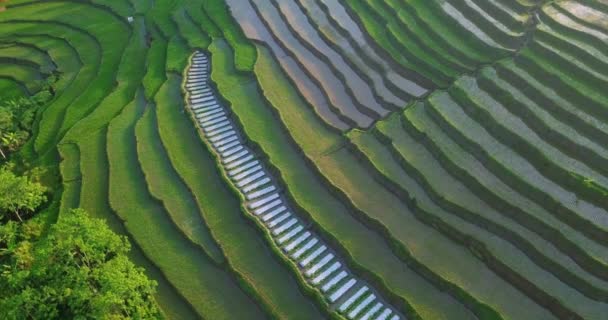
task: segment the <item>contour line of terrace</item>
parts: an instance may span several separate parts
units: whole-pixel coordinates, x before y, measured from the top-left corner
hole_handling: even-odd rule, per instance
[[[347,267],[337,252],[312,230],[311,225],[298,216],[281,193],[281,189],[262,162],[246,144],[246,139],[231,119],[229,110],[222,105],[215,96],[214,90],[209,84],[209,60],[205,54],[197,51],[192,57],[184,85],[186,92],[186,103],[203,137],[204,142],[217,154],[223,173],[227,176],[234,187],[239,190],[245,202],[246,209],[271,236],[273,243],[285,258],[293,262],[301,276],[306,280],[308,285],[318,290],[328,304],[330,310],[341,314],[349,319],[373,320],[397,320],[406,318],[400,312],[388,304],[377,291],[363,280],[356,277]]]

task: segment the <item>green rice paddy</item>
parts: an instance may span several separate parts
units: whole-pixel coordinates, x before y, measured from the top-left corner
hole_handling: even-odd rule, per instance
[[[31,139],[18,156],[47,169],[45,178],[62,186],[51,220],[60,219],[70,208],[83,207],[133,244],[131,259],[159,284],[155,298],[167,319],[384,319],[377,301],[406,319],[605,319],[608,312],[608,24],[608,5],[602,0],[217,0],[28,1],[9,0],[0,14],[0,100],[28,96],[52,87],[53,97],[38,113]],[[360,296],[345,312],[339,310],[346,297],[332,303],[304,272],[262,220],[251,214],[251,201],[235,187],[221,157],[202,129],[187,92],[189,83],[203,81],[187,71],[207,62],[208,89],[214,93],[244,144],[257,156],[297,218],[332,250],[340,264],[376,294],[368,306]],[[195,52],[204,53],[209,62],[192,61]]]

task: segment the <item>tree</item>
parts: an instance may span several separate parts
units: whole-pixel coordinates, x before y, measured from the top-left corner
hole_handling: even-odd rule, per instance
[[[0,140],[7,133],[11,131],[14,127],[13,118],[13,114],[8,108],[4,107],[0,107]],[[7,157],[3,149],[5,146],[4,141],[0,141],[0,154],[5,160]]]
[[[6,148],[10,151],[16,151],[27,139],[29,135],[26,131],[13,131],[11,132],[7,132],[3,134],[0,138],[0,143]]]
[[[46,188],[39,183],[30,181],[27,177],[18,176],[5,167],[0,167],[0,215],[4,215],[8,213],[13,214],[21,221],[23,222],[22,213],[33,213],[40,205],[46,201]]]
[[[14,152],[26,142],[29,137],[38,107],[43,104],[49,99],[48,95],[38,94],[29,98],[20,98],[3,101],[0,104],[0,154],[4,160],[7,158],[7,152]]]
[[[160,319],[160,313],[153,296],[157,284],[146,277],[142,269],[135,266],[127,257],[130,246],[126,238],[114,234],[102,220],[90,218],[84,210],[78,209],[61,216],[58,222],[49,230],[47,237],[41,240],[34,247],[30,244],[20,246],[14,250],[9,262],[4,267],[4,271],[0,276],[0,319]],[[3,235],[0,231],[0,242]]]

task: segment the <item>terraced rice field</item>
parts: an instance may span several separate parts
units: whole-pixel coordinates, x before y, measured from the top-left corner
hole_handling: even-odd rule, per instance
[[[133,243],[132,259],[159,283],[156,298],[167,319],[608,319],[608,3],[603,0],[207,0],[28,1],[9,0],[0,14],[0,98],[32,94],[50,82],[56,95],[38,114],[33,136],[23,152],[61,178],[63,188],[56,220],[71,208],[82,207],[104,220]]]

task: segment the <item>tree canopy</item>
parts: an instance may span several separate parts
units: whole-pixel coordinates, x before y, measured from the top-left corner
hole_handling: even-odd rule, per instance
[[[44,186],[37,182],[30,181],[27,177],[17,175],[5,167],[0,167],[0,220],[12,215],[21,221],[23,220],[22,215],[32,213],[47,199],[45,195],[46,189]]]
[[[22,224],[12,220],[0,227],[0,261],[3,265],[3,271],[0,277],[0,319],[141,319],[160,318],[160,314],[153,296],[157,283],[148,279],[141,268],[136,267],[127,257],[130,245],[126,238],[114,234],[102,220],[90,218],[83,210],[77,209],[65,215],[51,228],[46,236],[36,241],[40,234],[36,221],[28,221]]]
[[[24,97],[16,98],[0,102],[0,155],[4,160],[6,157],[6,152],[13,152],[17,150],[28,140],[38,107],[42,105],[50,99],[50,95],[47,91],[43,91],[29,98]]]

